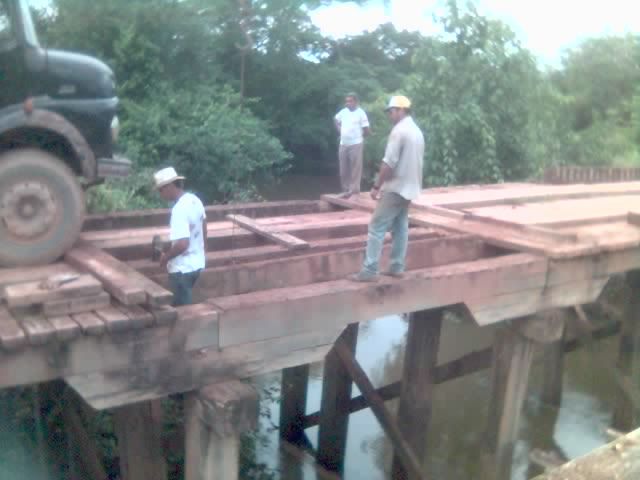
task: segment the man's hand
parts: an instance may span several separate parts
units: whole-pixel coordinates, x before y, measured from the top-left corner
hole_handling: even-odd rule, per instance
[[[374,185],[371,190],[370,193],[371,198],[375,201],[377,201],[380,197],[380,188],[379,188]]]

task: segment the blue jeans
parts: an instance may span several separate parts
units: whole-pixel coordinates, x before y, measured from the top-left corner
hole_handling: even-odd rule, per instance
[[[179,306],[192,304],[192,290],[200,274],[200,270],[187,273],[169,273],[169,286],[174,296],[172,306]]]
[[[372,274],[378,274],[379,262],[383,247],[385,234],[390,230],[392,234],[392,247],[390,259],[390,271],[397,273],[403,272],[405,268],[405,260],[408,242],[408,230],[409,226],[408,215],[410,201],[393,192],[386,192],[378,202],[368,227],[368,238],[365,257],[362,270]]]

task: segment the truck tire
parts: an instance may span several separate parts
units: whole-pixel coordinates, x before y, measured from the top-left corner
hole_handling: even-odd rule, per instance
[[[85,213],[85,203],[84,194],[76,176],[66,164],[55,156],[37,149],[27,148],[0,153],[0,266],[25,266],[50,263],[64,254],[75,242],[81,230]]]

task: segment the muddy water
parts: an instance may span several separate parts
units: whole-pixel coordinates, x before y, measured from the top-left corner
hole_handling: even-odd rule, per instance
[[[563,401],[559,410],[541,403],[542,369],[539,361],[533,368],[514,457],[513,480],[524,480],[542,472],[529,466],[529,451],[534,448],[553,450],[567,459],[576,458],[607,442],[605,431],[610,425],[616,387],[612,372],[617,349],[617,338],[596,342],[592,347],[579,349],[566,356]],[[483,371],[436,387],[429,439],[428,470],[434,480],[480,480],[479,453],[485,430],[490,391],[489,372]],[[356,357],[377,387],[400,379],[407,324],[400,315],[378,319],[361,325]],[[391,447],[371,411],[365,410],[350,416],[344,479],[349,480],[374,480],[387,479],[391,456]],[[274,469],[277,479],[308,480],[319,478],[312,467],[279,452],[277,433],[272,427],[278,420],[278,403],[274,402],[264,405],[271,414],[271,419],[263,419],[262,432],[268,440],[259,452],[259,459]],[[490,346],[494,334],[490,328],[481,329],[464,322],[447,321],[443,326],[439,363],[447,362],[467,353]],[[324,178],[297,176],[279,186],[275,197],[266,192],[268,199],[317,198],[319,194],[336,191],[337,183],[334,178]],[[320,407],[322,364],[312,366],[306,413],[317,411]],[[278,387],[281,375],[275,374],[259,378],[258,383],[264,387]],[[306,431],[313,445],[317,446],[317,427]],[[360,394],[354,386],[354,396]]]

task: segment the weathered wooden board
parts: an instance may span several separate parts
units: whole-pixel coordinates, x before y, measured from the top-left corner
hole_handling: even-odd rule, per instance
[[[56,338],[60,341],[68,341],[77,337],[81,332],[79,324],[72,319],[69,315],[64,316],[48,317],[47,319],[55,330]]]
[[[79,326],[83,334],[90,335],[100,335],[106,331],[106,326],[104,322],[93,312],[88,312],[84,313],[75,314],[71,315],[72,320],[76,322]]]
[[[222,310],[220,321],[220,343],[223,347],[315,330],[319,325],[335,326],[364,321],[384,315],[415,311],[463,302],[470,295],[481,298],[524,290],[539,289],[540,294],[546,283],[547,259],[524,254],[516,254],[502,257],[486,259],[407,272],[400,280],[384,278],[373,284],[364,284],[343,280],[310,285],[296,288],[287,288],[221,298],[211,301]]]
[[[70,264],[83,271],[89,272],[101,281],[108,292],[115,298],[125,304],[137,304],[145,302],[146,294],[143,285],[137,282],[140,276],[137,272],[103,251],[86,242],[75,247],[65,255],[65,260]]]
[[[102,250],[90,244],[84,242],[79,244],[66,254],[65,258],[67,262],[82,270],[87,271],[102,281],[106,290],[123,304],[128,305],[146,303],[156,306],[170,303],[172,299],[172,294],[141,274]]]
[[[114,306],[110,306],[96,311],[96,314],[105,324],[107,332],[112,333],[122,332],[134,328],[134,323],[129,316]]]
[[[309,243],[290,234],[278,231],[276,228],[262,225],[257,221],[241,215],[229,215],[228,218],[233,222],[243,228],[266,238],[276,243],[281,245],[290,250],[303,250],[309,248]]]
[[[193,352],[205,348],[218,349],[218,313],[209,305],[201,304],[177,308],[179,319],[170,326],[130,330],[107,335],[83,335],[65,344],[63,348],[56,342],[15,352],[0,352],[0,388],[13,385],[31,384],[63,377],[94,372],[120,369],[189,352]],[[55,330],[51,326],[49,335],[55,335]]]
[[[65,378],[68,384],[82,396],[94,409],[106,409],[137,402],[161,398],[171,394],[192,391],[204,386],[228,380],[248,378],[300,364],[313,363],[323,359],[340,333],[341,329],[325,329],[320,331],[274,339],[225,349],[208,349],[190,354],[169,356],[161,360],[135,364],[119,371],[103,372]]]
[[[203,298],[215,298],[290,286],[299,286],[342,279],[361,269],[364,249],[360,248],[279,259],[227,267],[208,269],[202,272],[195,288]],[[415,241],[409,245],[406,262],[407,268],[412,270],[459,262],[476,260],[488,254],[488,248],[482,241],[466,235],[454,235],[447,237]],[[388,244],[383,251],[382,269],[386,267],[390,247]],[[158,282],[166,282],[166,276],[153,277]]]
[[[96,295],[103,291],[101,283],[90,275],[80,275],[77,279],[63,284],[57,288],[52,289],[48,289],[39,281],[24,283],[5,287],[5,299],[9,307],[12,308],[40,304],[50,301],[72,297]]]
[[[24,331],[8,310],[2,305],[0,305],[0,344],[5,351],[12,351],[23,347],[29,342]]]
[[[601,447],[582,457],[571,461],[562,466],[534,479],[537,480],[635,480],[640,478],[640,429],[619,438],[613,442]]]
[[[226,215],[235,213],[252,217],[270,217],[286,215],[296,215],[321,212],[322,208],[321,202],[306,200],[295,200],[291,201],[245,203],[205,206],[205,212],[209,221],[223,221]],[[141,210],[91,215],[86,218],[83,227],[83,231],[117,229],[139,229],[140,227],[165,226],[169,223],[170,209],[147,209]]]
[[[63,262],[53,264],[44,266],[37,266],[26,268],[0,268],[0,300],[4,299],[4,288],[9,285],[38,281],[57,275],[66,274],[76,274],[79,272]]]
[[[111,298],[107,292],[99,293],[101,294],[85,297],[79,297],[49,301],[44,303],[42,309],[44,314],[49,317],[67,315],[78,313],[88,312],[108,306],[111,300]]]
[[[33,346],[43,345],[49,342],[55,338],[56,332],[54,327],[42,314],[29,312],[22,313],[18,315],[14,313],[20,323],[26,334],[30,344]]]

